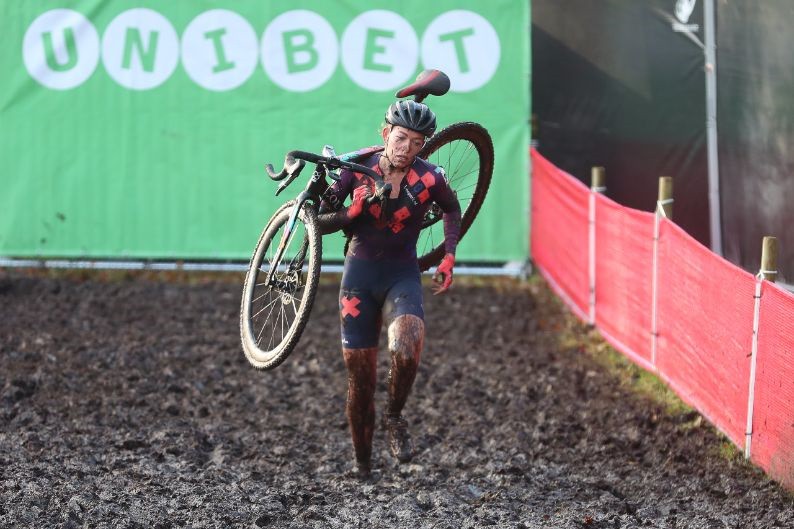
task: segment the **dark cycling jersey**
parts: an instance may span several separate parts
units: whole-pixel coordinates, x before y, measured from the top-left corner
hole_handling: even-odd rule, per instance
[[[341,208],[344,201],[356,187],[370,183],[370,177],[347,170],[341,171],[341,179],[328,188],[321,203],[320,212],[337,211],[336,218],[321,221],[321,227],[325,233],[343,227],[347,235],[351,238],[348,255],[364,260],[407,260],[416,259],[416,245],[424,216],[433,202],[437,203],[444,213],[445,252],[455,253],[460,231],[460,206],[444,175],[443,170],[417,157],[401,183],[398,198],[386,198],[382,203],[366,206],[361,214],[350,222]],[[382,153],[376,153],[359,162],[382,175],[378,162]]]

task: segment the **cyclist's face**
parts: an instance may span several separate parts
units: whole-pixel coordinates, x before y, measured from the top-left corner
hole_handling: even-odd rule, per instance
[[[412,164],[415,157],[425,144],[425,139],[424,135],[418,132],[398,126],[384,127],[383,134],[386,153],[389,159],[395,167],[402,169]]]

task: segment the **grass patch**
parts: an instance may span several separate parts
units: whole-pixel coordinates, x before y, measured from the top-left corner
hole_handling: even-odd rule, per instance
[[[736,462],[745,463],[744,454],[740,449],[727,439],[723,439],[716,450],[719,457],[726,460]]]
[[[603,367],[620,381],[622,385],[662,406],[668,414],[675,415],[690,413],[693,409],[682,401],[662,380],[652,373],[643,369],[632,362],[626,357],[601,340],[596,330],[592,330],[589,334],[597,336],[597,341],[599,341],[590,353],[597,363]],[[699,415],[695,421],[702,420]],[[693,424],[694,428],[700,424]]]

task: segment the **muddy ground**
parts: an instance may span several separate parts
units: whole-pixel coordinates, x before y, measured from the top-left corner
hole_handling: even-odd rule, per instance
[[[373,479],[361,483],[352,472],[352,453],[344,412],[346,376],[338,345],[336,287],[327,281],[321,288],[309,329],[292,357],[273,372],[250,369],[238,343],[239,276],[176,282],[157,277],[105,277],[101,274],[62,274],[55,278],[12,269],[0,272],[0,527],[429,527],[626,528],[632,527],[733,528],[794,527],[794,498],[726,447],[726,441],[691,411],[667,411],[663,404],[637,394],[570,338],[561,346],[560,335],[589,333],[553,300],[542,282],[462,281],[445,297],[426,296],[427,340],[420,371],[406,411],[418,452],[412,464],[398,466],[387,453],[382,430],[376,431]],[[387,357],[381,356],[378,407],[383,403]]]

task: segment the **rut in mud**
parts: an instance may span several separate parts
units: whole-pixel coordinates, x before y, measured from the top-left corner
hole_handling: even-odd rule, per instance
[[[552,297],[541,281],[461,281],[445,296],[433,297],[426,288],[427,338],[419,374],[405,411],[418,452],[411,464],[397,465],[388,455],[382,430],[375,432],[373,479],[361,483],[352,473],[352,452],[344,411],[346,375],[339,347],[336,285],[323,281],[307,331],[293,355],[273,372],[258,372],[246,363],[238,341],[238,317],[241,277],[178,281],[138,276],[104,281],[100,274],[47,277],[15,270],[0,272],[0,527],[526,527],[593,528],[632,527],[741,528],[792,527],[794,498],[736,455],[724,455],[725,441],[693,412],[668,413],[659,404],[636,395],[573,342],[560,346],[560,331],[588,334]],[[380,355],[377,411],[384,402],[388,356]]]

